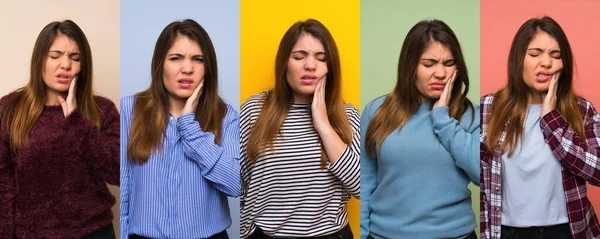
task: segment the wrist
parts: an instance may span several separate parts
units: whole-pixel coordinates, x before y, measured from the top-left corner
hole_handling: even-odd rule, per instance
[[[330,122],[325,122],[327,123],[319,124],[315,124],[315,128],[319,135],[321,136],[329,133],[334,131],[332,127],[329,123]]]

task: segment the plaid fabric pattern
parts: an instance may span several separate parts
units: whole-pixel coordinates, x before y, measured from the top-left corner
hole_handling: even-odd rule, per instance
[[[600,187],[600,115],[589,101],[580,97],[579,104],[580,111],[584,120],[586,139],[581,139],[568,124],[566,118],[555,109],[544,116],[540,122],[545,141],[550,147],[553,153],[562,166],[563,187],[565,192],[570,229],[574,239],[600,239],[600,225],[590,202],[587,197],[586,182]],[[490,109],[493,99],[493,94],[481,97],[481,134],[480,139],[481,187],[480,201],[481,219],[481,239],[501,239],[501,207],[502,183],[501,160],[501,152],[491,153],[484,144],[491,115]],[[506,139],[506,132],[502,132],[500,144]]]

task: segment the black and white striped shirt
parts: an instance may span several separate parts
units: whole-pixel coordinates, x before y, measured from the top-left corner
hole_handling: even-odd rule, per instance
[[[242,185],[240,232],[243,239],[252,234],[257,226],[267,235],[278,237],[310,237],[327,235],[338,231],[348,224],[347,203],[351,196],[359,197],[360,191],[359,136],[360,115],[356,108],[346,104],[346,113],[353,130],[352,146],[346,148],[335,164],[328,164],[326,168],[321,168],[321,140],[312,123],[311,112],[311,103],[292,104],[277,138],[273,143],[273,150],[258,158],[255,163],[249,162],[246,149],[251,128],[262,110],[262,102],[265,96],[265,92],[249,97],[242,107],[240,136]]]

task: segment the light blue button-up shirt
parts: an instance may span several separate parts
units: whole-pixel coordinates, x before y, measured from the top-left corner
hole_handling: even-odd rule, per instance
[[[184,114],[177,119],[170,117],[167,127],[162,151],[153,153],[148,161],[141,165],[133,163],[127,159],[127,148],[132,118],[134,96],[121,98],[121,197],[120,210],[121,238],[126,238],[131,234],[152,238],[207,238],[225,230],[231,225],[227,196],[238,197],[240,192],[239,138],[239,115],[231,106],[227,105],[227,112],[222,125],[222,141],[220,146],[214,143],[214,135],[203,131],[193,113]],[[148,119],[149,122],[156,119]]]

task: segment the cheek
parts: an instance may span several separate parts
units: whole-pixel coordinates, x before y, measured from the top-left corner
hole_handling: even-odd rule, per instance
[[[562,60],[558,59],[556,59],[553,65],[554,65],[557,70],[562,70],[563,68],[563,64]]]
[[[456,70],[456,68],[457,70],[456,65],[455,65],[448,67],[447,70],[448,77],[452,76],[452,75]]]
[[[432,73],[429,69],[422,66],[419,66],[417,69],[417,79],[416,83],[419,85],[426,85],[428,82],[430,78]]]
[[[72,68],[76,75],[77,74],[81,72],[81,62],[73,62],[73,66]]]
[[[288,63],[287,72],[286,70],[286,75],[291,77],[294,78],[299,74],[300,74],[300,69],[302,64],[298,61],[291,59]],[[288,78],[289,80],[289,77]]]
[[[165,84],[169,84],[173,82],[171,81],[176,77],[176,73],[173,66],[169,64],[165,64],[163,68],[163,79],[165,82]],[[174,73],[175,71],[175,75]]]
[[[319,62],[318,70],[319,68],[322,74],[326,74],[328,71],[328,67],[326,62]]]
[[[43,74],[42,77],[44,82],[49,82],[54,76],[56,72],[57,66],[56,68],[56,63],[53,62],[49,60],[44,64],[44,67],[42,73]]]
[[[523,72],[527,72],[527,73],[531,72],[535,72],[536,66],[537,66],[537,62],[533,59],[529,58],[531,57],[527,57],[524,59],[523,66]]]
[[[57,68],[57,62],[53,61],[50,59],[44,64],[44,68],[43,70],[44,74],[51,74],[55,72]]]

